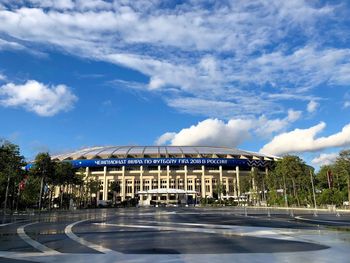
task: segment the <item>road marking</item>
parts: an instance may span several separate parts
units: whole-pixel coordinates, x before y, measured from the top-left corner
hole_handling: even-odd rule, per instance
[[[204,228],[194,227],[192,228],[188,227],[178,228],[180,227],[164,226],[125,224],[99,223],[93,223],[97,225],[111,226],[122,227],[137,228],[150,229],[154,229],[162,231],[168,231],[191,232],[198,232],[214,234],[230,235],[241,236],[250,236],[264,238],[269,238],[283,240],[287,240],[302,241],[299,239],[290,235],[297,231],[287,231],[283,229],[272,229],[260,227],[234,226],[214,225],[210,225],[211,228]],[[191,224],[197,226],[209,226],[209,224]],[[189,223],[175,223],[179,225],[183,224],[186,225],[192,225]]]
[[[304,218],[300,216],[296,216],[295,219],[302,220],[302,221],[306,221],[322,223],[329,223],[343,225],[350,225],[350,223],[348,222],[341,221],[343,222],[336,221],[324,220],[319,220]]]
[[[19,222],[10,222],[12,223],[8,223],[0,224],[0,227],[6,226],[17,223]]]
[[[103,253],[115,253],[122,254],[120,253],[115,251],[104,247],[100,245],[95,244],[84,239],[80,237],[73,233],[72,228],[76,225],[89,220],[90,219],[85,219],[73,223],[66,226],[65,230],[65,234],[70,238],[75,241],[83,245],[100,252]]]
[[[29,220],[20,220],[22,221],[17,221],[13,222],[0,224],[0,227],[6,226],[14,224],[25,223],[23,222],[31,221]]]
[[[28,236],[25,232],[25,227],[38,223],[36,222],[32,223],[30,223],[17,228],[17,233],[21,239],[36,249],[47,254],[59,254],[61,253],[48,247],[34,240]]]

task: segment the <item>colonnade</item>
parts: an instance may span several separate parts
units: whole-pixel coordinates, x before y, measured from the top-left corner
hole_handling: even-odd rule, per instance
[[[110,168],[104,165],[103,170],[95,171],[86,166],[85,180],[96,179],[101,181],[102,189],[97,198],[100,200],[108,200],[109,184],[114,181],[118,181],[120,188],[118,195],[122,201],[128,198],[133,198],[140,191],[161,188],[171,189],[170,188],[189,190],[194,190],[200,193],[200,197],[212,197],[216,185],[220,183],[223,186],[226,193],[231,196],[241,196],[240,179],[241,176],[249,175],[250,171],[242,171],[239,166],[234,167],[228,170],[219,165],[217,169],[210,167],[210,168],[203,166],[193,168],[193,167],[185,165],[181,169],[173,170],[169,165],[165,167],[161,166],[153,167],[153,169],[149,169],[140,165],[136,170],[135,167],[131,169],[125,166]],[[252,166],[252,170],[257,169]],[[266,167],[265,174],[268,172]],[[253,181],[253,190],[255,186]]]

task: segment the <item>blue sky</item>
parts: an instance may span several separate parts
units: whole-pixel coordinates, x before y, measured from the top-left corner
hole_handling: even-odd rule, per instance
[[[215,2],[211,1],[138,1],[26,0],[18,1],[0,0],[0,136],[19,144],[25,156],[30,159],[39,151],[48,151],[53,154],[96,145],[223,145],[278,155],[297,153],[316,166],[324,164],[335,158],[338,151],[350,146],[350,56],[349,5],[347,1],[290,1],[264,0]]]

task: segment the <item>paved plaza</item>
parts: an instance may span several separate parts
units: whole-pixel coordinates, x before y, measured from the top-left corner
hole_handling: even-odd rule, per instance
[[[131,208],[84,210],[80,211],[47,213],[29,216],[17,216],[17,222],[12,222],[9,217],[0,227],[0,262],[149,262],[349,262],[348,253],[350,249],[350,215],[343,213],[319,212],[316,217],[312,211],[296,210],[284,210],[241,208],[193,208],[187,207],[155,208]]]

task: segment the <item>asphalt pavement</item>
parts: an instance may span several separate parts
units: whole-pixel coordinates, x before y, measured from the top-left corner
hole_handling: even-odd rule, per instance
[[[21,215],[21,219],[11,222],[10,218],[0,226],[0,262],[130,262],[232,262],[232,258],[237,262],[310,262],[310,258],[315,262],[349,262],[347,255],[350,248],[350,213],[317,212],[302,210],[259,209],[236,207],[210,208],[184,207],[152,208],[133,208],[99,209],[43,213],[39,215]]]

